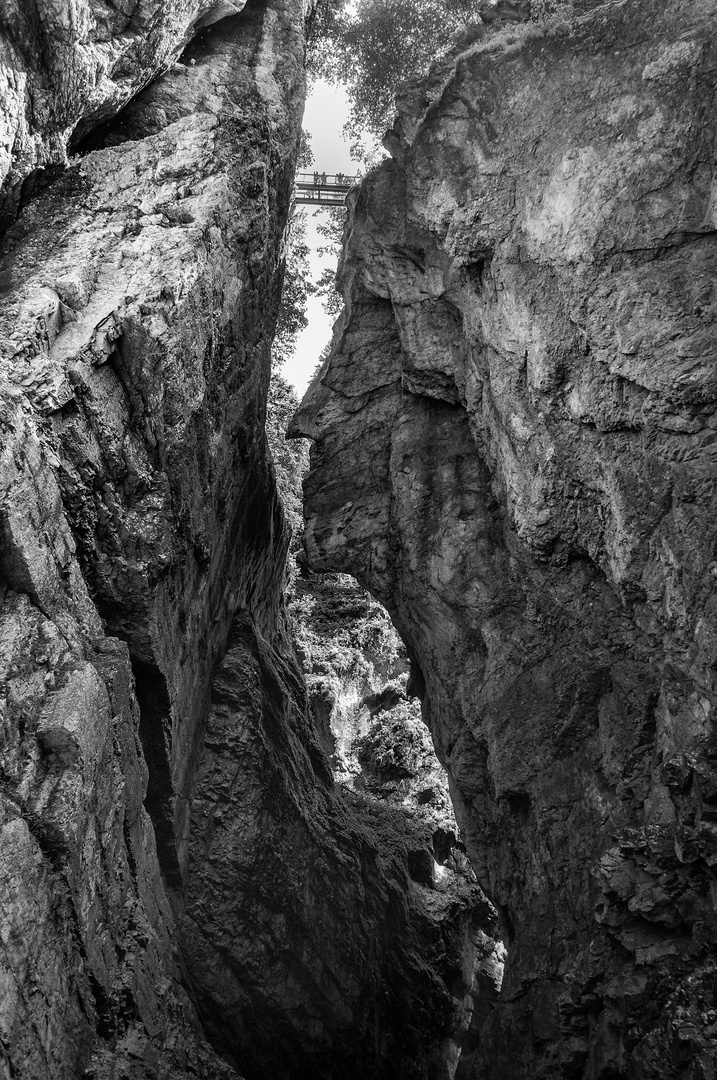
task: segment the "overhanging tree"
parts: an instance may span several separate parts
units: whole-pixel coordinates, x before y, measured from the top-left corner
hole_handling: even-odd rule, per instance
[[[310,72],[315,76],[347,87],[351,113],[345,129],[351,137],[359,140],[366,131],[379,138],[392,120],[396,92],[400,85],[425,73],[434,59],[449,48],[457,31],[463,29],[478,5],[470,0],[361,0],[348,12],[340,0],[326,0],[317,24],[310,52]]]
[[[309,72],[312,77],[344,85],[348,92],[350,111],[345,130],[355,141],[353,151],[359,151],[366,132],[379,140],[394,117],[396,94],[402,84],[424,78],[433,62],[445,54],[466,31],[481,33],[484,25],[549,21],[569,14],[573,0],[361,0],[347,9],[345,0],[323,0],[319,5],[309,50]]]
[[[308,297],[316,290],[312,281],[309,265],[309,249],[306,239],[306,223],[304,215],[294,214],[290,224],[287,242],[282,298],[277,321],[273,350],[273,365],[276,370],[293,353],[298,336],[308,323],[306,311]]]

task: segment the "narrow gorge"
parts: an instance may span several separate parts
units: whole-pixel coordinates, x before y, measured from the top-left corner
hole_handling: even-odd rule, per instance
[[[0,0],[0,809],[0,1079],[16,1080],[713,1080],[717,1075],[717,699],[716,0],[577,0],[573,3],[483,2],[448,55],[400,94],[386,159],[350,192],[339,279],[344,304],[330,351],[289,428],[312,445],[304,489],[305,555],[287,598],[289,532],[264,429],[305,90],[306,39],[316,13],[310,0]]]

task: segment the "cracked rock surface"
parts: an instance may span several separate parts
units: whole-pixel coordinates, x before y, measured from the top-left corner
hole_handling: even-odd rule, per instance
[[[716,283],[714,3],[576,2],[572,16],[537,26],[492,28],[404,95],[386,161],[352,195],[339,278],[345,301],[329,359],[302,402],[293,430],[314,439],[305,496],[307,554],[313,569],[353,573],[388,607],[425,685],[424,713],[449,776],[460,825],[479,881],[500,914],[508,957],[501,996],[458,1065],[457,1077],[503,1080],[709,1077],[717,1069],[716,982],[717,745],[714,734],[717,647],[715,295]]]
[[[186,45],[201,28],[242,10],[244,0],[175,0],[171,5],[149,0],[120,0],[116,4],[98,0],[32,0],[4,0],[0,13],[0,221],[4,224],[15,216],[20,204],[31,195],[36,181],[67,162],[67,149],[100,121],[112,116],[158,75],[172,66]]]
[[[51,123],[18,106],[36,137],[17,136],[8,191],[48,153],[61,162],[68,130],[87,131],[76,160],[24,206],[0,242],[0,664],[2,687],[0,894],[0,1074],[4,1080],[136,1080],[352,1078],[450,1080],[465,1029],[477,939],[471,913],[483,899],[471,883],[457,905],[412,879],[412,863],[430,858],[425,837],[405,836],[405,823],[335,788],[284,619],[282,595],[287,535],[263,428],[271,348],[281,283],[283,251],[304,92],[304,6],[297,0],[254,0],[246,6],[137,3],[120,18],[120,5],[72,5],[68,32],[58,35],[53,17],[64,5],[33,7],[31,35],[25,6],[2,26],[18,85],[29,87],[40,65],[39,38],[56,41],[72,94],[53,82],[53,62],[43,70]],[[127,77],[119,91],[98,78],[97,51]]]
[[[187,880],[190,815],[213,667],[225,647],[235,611],[243,605],[267,633],[276,628],[285,538],[262,430],[269,348],[279,291],[281,248],[303,92],[303,10],[300,4],[231,14],[194,35],[185,59],[135,101],[116,129],[102,131],[102,147],[78,161],[25,210],[2,241],[0,327],[2,384],[1,555],[5,687],[2,777],[8,835],[4,959],[0,1035],[4,1059],[12,1077],[76,1077],[87,1065],[98,1078],[126,1069],[131,1076],[236,1075],[204,1043],[175,929]],[[152,25],[132,49],[162,54],[154,29],[183,21],[180,8],[144,10]],[[135,89],[157,72],[150,64],[137,73]]]

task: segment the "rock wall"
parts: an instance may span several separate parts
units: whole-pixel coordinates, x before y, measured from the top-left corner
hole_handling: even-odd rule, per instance
[[[175,929],[188,876],[190,818],[213,667],[226,647],[234,613],[244,607],[265,633],[276,631],[285,537],[262,428],[270,345],[280,286],[281,248],[303,99],[304,9],[297,5],[254,5],[195,34],[176,65],[95,136],[99,148],[78,160],[26,209],[2,241],[0,329],[3,386],[2,499],[3,661],[7,676],[3,779],[7,808],[10,907],[2,1021],[3,1056],[12,1077],[75,1077],[90,1063],[99,1076],[129,1055],[133,1077],[147,1049],[149,1069],[204,1069],[190,1026],[200,1027],[177,978],[184,970]],[[124,84],[126,97],[148,80],[185,41],[198,13],[144,6],[145,27],[111,37],[113,56],[129,47],[138,69]],[[73,85],[75,113],[97,117],[125,102],[110,93],[101,109],[78,76]],[[62,36],[52,63],[69,77]],[[217,1076],[232,1072],[207,1050]],[[45,137],[36,116],[33,146]],[[81,34],[93,35],[73,8]]]
[[[4,91],[0,104],[0,223],[7,224],[37,187],[53,177],[67,162],[67,150],[102,120],[114,116],[120,108],[176,61],[185,46],[202,28],[242,9],[244,0],[178,0],[167,6],[152,0],[106,4],[91,0],[76,0],[70,5],[61,0],[36,0],[31,5],[20,0],[6,0],[0,13],[0,74]]]
[[[246,7],[225,3],[106,5],[33,5],[4,10],[2,28],[17,95],[3,100],[15,155],[7,171],[7,230],[0,243],[0,662],[3,673],[1,767],[0,1075],[6,1080],[245,1078],[251,1080],[335,1077],[450,1078],[469,1021],[476,943],[474,909],[486,906],[474,885],[457,902],[412,877],[414,864],[431,858],[428,840],[408,832],[405,819],[335,787],[284,620],[282,593],[287,536],[264,431],[270,352],[281,286],[283,247],[303,103],[305,10],[301,0],[250,0]],[[58,164],[43,191],[31,181],[38,167]],[[77,153],[62,169],[67,145]]]
[[[445,889],[425,868],[434,866],[431,833],[406,810],[394,810],[332,784],[320,746],[307,738],[305,709],[297,709],[297,699],[305,693],[296,667],[270,649],[245,619],[236,621],[228,652],[217,671],[193,809],[187,913],[183,922],[184,954],[214,1045],[238,1055],[246,1077],[352,1077],[450,1079],[462,1040],[470,1025],[477,933],[473,923],[490,921],[487,905],[474,882],[451,881]]]
[[[541,25],[490,27],[406,93],[387,145],[392,155],[352,195],[339,279],[346,305],[335,332],[332,354],[302,403],[293,431],[314,439],[305,495],[308,558],[314,569],[352,572],[387,606],[408,647],[439,756],[448,770],[458,817],[478,880],[499,911],[508,958],[501,996],[458,1065],[457,1076],[503,1080],[707,1077],[717,1068],[716,956],[717,752],[714,735],[717,645],[715,458],[715,91],[714,2],[585,1]]]
[[[432,1063],[427,1075],[453,1075],[460,1053],[467,1054],[486,1009],[495,999],[502,979],[504,947],[497,937],[498,914],[479,888],[460,839],[445,771],[437,760],[430,735],[421,717],[420,700],[406,696],[409,665],[405,650],[384,609],[348,574],[311,574],[299,556],[299,571],[287,592],[287,609],[296,646],[301,657],[308,697],[322,744],[326,747],[339,792],[345,792],[352,815],[374,818],[380,835],[399,837],[406,853],[414,922],[418,926],[427,918],[435,940],[444,941],[445,959],[438,969],[455,997],[457,1024],[451,1039],[444,1042],[446,1064]]]

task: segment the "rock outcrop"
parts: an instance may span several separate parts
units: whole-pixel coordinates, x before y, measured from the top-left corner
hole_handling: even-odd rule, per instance
[[[2,1026],[3,1049],[14,1077],[75,1077],[89,1061],[101,1076],[106,1049],[115,1062],[127,1035],[138,1056],[167,1053],[166,1068],[181,1068],[193,1010],[179,991],[176,918],[184,919],[184,894],[189,872],[190,820],[213,669],[226,647],[235,613],[242,607],[266,635],[277,628],[285,537],[262,427],[270,344],[280,286],[281,252],[303,96],[304,9],[298,4],[255,5],[197,34],[170,72],[146,89],[96,141],[111,144],[80,159],[28,207],[3,239],[0,323],[3,393],[2,505],[3,655],[7,681],[3,768],[11,878]],[[164,57],[153,31],[180,18],[155,4],[142,46],[132,32],[133,51]],[[157,71],[151,63],[136,74],[140,85]],[[183,1003],[179,1040],[171,1032]],[[94,107],[77,86],[83,109]]]
[[[456,1027],[452,1038],[445,1041],[446,1065],[438,1074],[452,1076],[459,1057],[473,1042],[483,1016],[497,996],[503,973],[504,946],[497,938],[498,915],[478,886],[459,836],[445,771],[437,760],[429,732],[421,719],[420,702],[406,695],[409,663],[403,646],[384,609],[348,575],[309,573],[301,558],[301,571],[288,590],[288,612],[295,642],[302,661],[309,701],[339,789],[345,789],[354,814],[371,815],[380,834],[400,836],[410,876],[411,920],[416,926],[432,926],[432,938],[445,942],[445,960],[438,968],[456,998]]]
[[[499,912],[508,955],[503,992],[459,1064],[457,1076],[503,1080],[709,1077],[717,1067],[717,755],[713,711],[717,700],[716,411],[715,2],[583,2],[567,16],[481,36],[405,96],[388,144],[393,158],[372,171],[352,197],[339,278],[345,301],[329,359],[302,403],[293,431],[314,439],[305,493],[307,554],[313,569],[351,572],[387,606],[409,650],[439,756],[448,770],[459,822],[478,879]]]
[[[401,818],[335,786],[285,624],[282,601],[287,536],[264,430],[270,351],[280,293],[284,237],[302,112],[305,8],[299,0],[253,0],[247,5],[142,3],[134,5],[75,4],[61,34],[50,16],[67,5],[35,5],[3,23],[19,96],[3,102],[17,135],[7,183],[9,228],[0,245],[0,663],[3,675],[1,769],[0,1076],[20,1080],[230,1078],[450,1078],[467,1025],[476,948],[472,885],[457,906],[413,878],[417,842]],[[62,164],[69,139],[78,156],[41,191],[18,186],[42,164]]]
[[[38,0],[30,5],[20,0],[7,0],[0,12],[0,74],[4,90],[0,102],[0,225],[8,224],[39,183],[45,183],[67,164],[67,152],[101,121],[112,117],[153,79],[173,65],[186,45],[202,28],[242,9],[245,0],[175,0],[170,6],[151,0],[107,4],[84,0],[68,4],[62,0]]]

